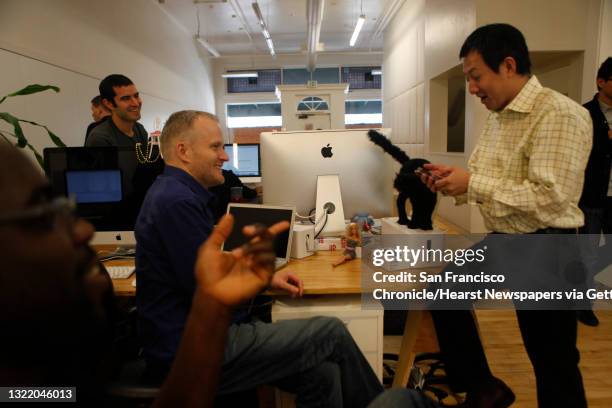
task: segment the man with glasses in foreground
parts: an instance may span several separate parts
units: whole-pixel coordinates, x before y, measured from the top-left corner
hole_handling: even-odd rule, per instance
[[[76,387],[76,400],[84,406],[106,406],[104,387],[107,381],[109,351],[113,333],[114,299],[111,280],[89,246],[94,230],[90,224],[74,216],[75,200],[63,197],[53,197],[51,188],[44,176],[19,150],[5,143],[0,143],[0,253],[3,265],[0,269],[0,387],[42,387],[65,386]],[[197,286],[183,336],[173,365],[154,406],[188,406],[209,407],[213,403],[232,307],[250,298],[267,286],[273,274],[274,258],[272,237],[289,227],[287,223],[280,223],[268,229],[257,227],[246,228],[244,234],[253,237],[250,243],[231,253],[221,253],[220,246],[231,230],[233,222],[230,216],[225,216],[199,250],[195,270]],[[200,347],[204,337],[208,347]]]

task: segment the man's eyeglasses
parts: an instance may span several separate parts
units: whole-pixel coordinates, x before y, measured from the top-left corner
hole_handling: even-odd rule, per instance
[[[49,231],[55,228],[58,218],[61,217],[70,221],[74,220],[74,213],[76,209],[76,201],[74,197],[55,197],[52,201],[21,210],[7,213],[0,216],[0,226],[8,224],[17,224],[25,228],[32,229]]]

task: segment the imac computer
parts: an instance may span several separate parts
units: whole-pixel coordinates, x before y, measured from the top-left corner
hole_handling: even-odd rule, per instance
[[[250,183],[261,182],[260,161],[260,155],[259,144],[225,144],[224,147],[226,154],[228,155],[229,161],[225,162],[223,166],[223,170],[230,170],[240,178],[243,183]]]
[[[262,166],[263,203],[269,205],[295,206],[300,215],[308,215],[315,206],[318,176],[338,175],[341,197],[345,218],[349,219],[358,213],[367,213],[375,218],[391,216],[392,204],[392,187],[391,158],[370,141],[367,135],[368,129],[338,130],[277,132],[263,132],[260,137]],[[390,136],[390,129],[381,129],[382,134]]]
[[[92,223],[96,229],[92,244],[115,244],[128,247],[135,245],[134,232],[134,225],[146,193],[153,181],[163,170],[164,164],[162,160],[153,163],[139,164],[134,148],[124,147],[68,147],[64,148],[48,148],[44,150],[45,171],[56,194],[75,196],[77,204],[77,214]]]

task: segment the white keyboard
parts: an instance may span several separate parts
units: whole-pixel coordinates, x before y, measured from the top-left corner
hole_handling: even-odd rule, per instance
[[[106,268],[109,274],[112,279],[125,279],[127,278],[134,272],[135,268],[134,266],[106,266]]]

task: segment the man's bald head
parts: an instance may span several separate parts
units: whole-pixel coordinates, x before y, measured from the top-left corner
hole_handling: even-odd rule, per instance
[[[197,118],[202,118],[218,124],[218,118],[214,115],[206,112],[193,110],[185,110],[173,113],[169,118],[165,124],[160,137],[161,152],[166,162],[176,160],[176,145],[179,140],[185,140],[191,137],[192,129]]]

